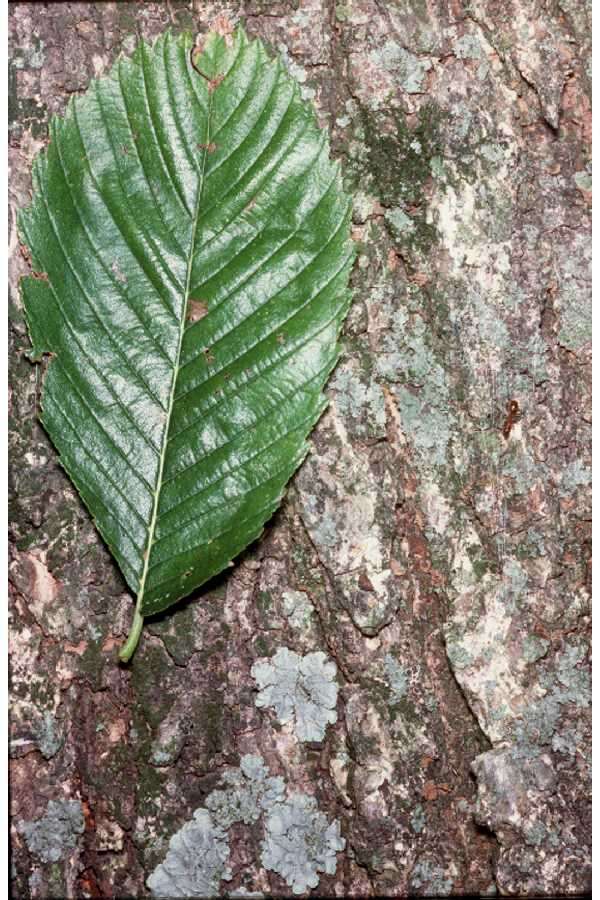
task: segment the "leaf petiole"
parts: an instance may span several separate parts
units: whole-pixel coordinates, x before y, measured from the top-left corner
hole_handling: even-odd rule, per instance
[[[128,638],[120,651],[119,656],[120,662],[128,663],[136,649],[142,631],[144,618],[136,607],[133,621]]]

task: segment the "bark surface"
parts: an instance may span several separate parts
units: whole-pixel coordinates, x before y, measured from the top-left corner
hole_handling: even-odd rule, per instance
[[[172,3],[12,3],[10,14],[11,597],[11,770],[14,897],[146,897],[148,879],[167,857],[170,839],[202,808],[203,836],[222,849],[227,865],[199,873],[221,894],[289,896],[311,872],[319,895],[564,894],[589,888],[590,350],[590,6],[584,1],[303,0]],[[15,213],[29,202],[31,160],[47,141],[47,122],[142,36],[149,40],[164,30],[227,28],[238,20],[280,53],[327,125],[354,199],[354,233],[360,250],[352,279],[354,301],[344,334],[344,354],[327,388],[332,403],[312,436],[313,449],[262,539],[208,589],[148,624],[131,666],[119,667],[116,654],[132,619],[133,601],[36,418],[41,374],[24,356],[28,343],[17,286],[28,265],[20,250]],[[267,770],[251,778],[247,755],[260,756]],[[312,690],[320,713],[307,722],[306,694]],[[273,798],[261,805],[269,776]]]

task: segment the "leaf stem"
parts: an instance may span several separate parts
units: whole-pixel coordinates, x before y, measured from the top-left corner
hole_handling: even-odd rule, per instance
[[[142,631],[144,618],[136,605],[133,621],[128,638],[126,642],[121,649],[119,654],[119,658],[123,663],[128,663],[136,649]]]

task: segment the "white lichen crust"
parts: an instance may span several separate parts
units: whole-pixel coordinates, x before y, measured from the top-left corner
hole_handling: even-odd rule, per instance
[[[276,804],[268,815],[265,825],[266,834],[261,858],[265,867],[281,875],[295,894],[302,894],[318,885],[320,871],[332,875],[336,872],[336,853],[345,848],[345,839],[340,836],[340,826],[337,820],[329,824],[325,815],[318,810],[315,798],[302,794],[292,794],[287,801]]]
[[[270,661],[256,662],[250,670],[260,689],[256,702],[257,708],[270,707],[274,709],[281,725],[293,722],[296,735],[300,741],[322,741],[328,724],[337,722],[336,710],[338,687],[335,680],[336,666],[334,662],[327,659],[326,654],[320,651],[309,653],[303,657],[285,647],[281,647]]]
[[[193,820],[185,824],[171,839],[167,856],[162,864],[157,867],[148,879],[147,884],[154,896],[168,898],[201,897],[210,897],[218,895],[220,880],[231,880],[231,870],[227,867],[230,851],[225,830],[215,823],[207,810],[200,808],[194,814]]]

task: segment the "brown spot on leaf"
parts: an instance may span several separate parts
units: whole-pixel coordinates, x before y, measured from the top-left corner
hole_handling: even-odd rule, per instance
[[[210,364],[210,363],[214,362],[215,358],[213,354],[211,353],[210,348],[204,348],[202,349],[202,353],[204,354],[206,362]]]
[[[209,143],[198,143],[197,145],[198,149],[205,150],[209,153],[213,153],[217,148],[217,143],[211,142]]]
[[[224,74],[220,74],[213,79],[209,81],[208,89],[211,93],[218,87],[225,77]]]
[[[48,276],[46,272],[42,272],[32,271],[32,275],[35,279],[45,281],[47,282],[49,280]]]
[[[277,335],[276,339],[279,344],[282,345],[286,342],[286,338],[285,334],[281,333]]]
[[[206,316],[209,310],[206,302],[198,298],[194,298],[190,297],[188,301],[187,320],[194,323],[200,320]]]

